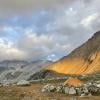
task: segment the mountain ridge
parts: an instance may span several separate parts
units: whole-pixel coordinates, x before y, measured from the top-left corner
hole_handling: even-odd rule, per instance
[[[6,83],[4,82],[8,83],[12,83],[17,82],[21,80],[28,80],[31,76],[32,75],[37,72],[41,70],[43,68],[51,63],[50,61],[42,60],[38,60],[30,62],[23,61],[17,60],[3,60],[5,61],[1,61],[0,64],[0,83]]]
[[[69,55],[65,56],[56,62],[48,66],[45,70],[49,70],[64,74],[86,74],[91,73],[95,71],[100,70],[100,63],[99,65],[100,59],[100,43],[99,45],[100,41],[100,31],[99,31],[95,33],[90,39],[80,46],[72,51]]]

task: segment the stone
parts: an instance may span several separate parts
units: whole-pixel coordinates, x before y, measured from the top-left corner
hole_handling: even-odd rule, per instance
[[[75,95],[76,93],[76,91],[74,87],[71,87],[69,90],[69,94],[71,95]]]
[[[69,87],[65,87],[64,89],[64,93],[67,94],[69,93]]]
[[[52,92],[56,91],[55,85],[54,87],[52,84],[49,88],[49,91]]]
[[[97,87],[93,85],[92,85],[88,87],[89,92],[93,94],[99,93],[98,92],[100,88]]]
[[[96,84],[97,87],[100,88],[100,84]]]
[[[47,90],[43,88],[41,91],[43,94],[43,92],[47,92]]]
[[[47,84],[48,85],[46,85],[42,88],[42,92],[55,92],[56,90],[55,86]]]
[[[91,92],[90,94],[89,92],[88,96],[92,96]]]
[[[80,88],[76,88],[77,94],[80,95],[82,94],[82,91],[81,86]]]
[[[56,89],[56,91],[61,93],[63,90],[62,91],[63,87],[62,86],[58,86]]]
[[[22,80],[18,82],[17,85],[18,86],[30,86],[30,82],[25,80]]]
[[[82,93],[88,94],[89,92],[87,88],[85,87],[82,88]]]
[[[42,89],[42,92],[48,92],[49,90],[49,84],[45,85]]]
[[[85,93],[81,94],[81,97],[87,96],[84,94]]]

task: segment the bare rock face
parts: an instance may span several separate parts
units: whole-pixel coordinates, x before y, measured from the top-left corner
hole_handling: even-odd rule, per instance
[[[85,43],[71,52],[68,56],[66,56],[54,63],[48,66],[45,70],[49,70],[64,74],[86,74],[95,72],[100,70],[100,31],[98,32],[97,32],[94,34],[92,38],[91,38]]]

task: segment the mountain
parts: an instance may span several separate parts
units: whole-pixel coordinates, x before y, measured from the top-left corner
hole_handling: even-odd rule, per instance
[[[14,60],[6,60],[1,62],[0,63],[0,82],[3,83],[7,83],[11,82],[9,83],[13,82],[11,83],[16,82],[22,80],[26,80],[30,78],[30,76],[39,71],[43,68],[45,67],[43,66],[47,66],[52,62],[44,60],[39,60],[31,62]]]
[[[30,62],[30,63],[26,65],[22,68],[22,72],[21,75],[16,79],[19,80],[23,79],[27,80],[34,74],[37,72],[38,72],[43,69],[46,67],[44,66],[47,66],[53,62],[46,60],[38,60],[36,61]]]
[[[5,61],[1,61],[0,64],[0,69],[2,67],[10,69],[14,69],[18,68],[23,65],[25,65],[29,62],[25,61],[19,60],[3,60]]]
[[[92,73],[98,71],[100,71],[100,31],[97,32],[85,43],[71,52],[70,54],[55,62],[49,65],[45,70],[47,70],[63,74],[85,74]]]
[[[65,56],[59,60],[55,62],[53,62],[46,60],[39,60],[31,62],[24,61],[12,60],[11,61],[7,60],[0,62],[0,82],[3,83],[12,82],[16,82],[20,80],[31,80],[44,78],[61,77],[68,76],[73,74],[77,76],[78,75],[94,73],[95,72],[100,71],[100,31],[98,32],[97,32],[85,43],[71,52],[69,55]],[[96,75],[98,75],[97,73]]]

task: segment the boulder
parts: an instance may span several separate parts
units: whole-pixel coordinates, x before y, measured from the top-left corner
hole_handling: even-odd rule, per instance
[[[62,87],[61,85],[57,87],[56,90],[58,92],[62,93],[63,91],[63,85]]]
[[[49,90],[49,86],[51,85],[48,84],[46,85],[42,88],[42,92],[48,92]]]
[[[97,87],[100,88],[100,84],[96,84]]]
[[[89,92],[92,94],[97,94],[99,92],[100,88],[96,87],[98,86],[92,85],[88,87]]]
[[[67,94],[69,94],[69,90],[70,88],[69,87],[65,87],[64,89],[64,93]]]
[[[75,86],[76,85],[67,85],[69,84],[64,85],[66,84],[62,85],[64,84],[55,87],[54,85],[49,85],[49,84],[44,86],[42,90],[42,92],[55,92],[64,93],[69,95],[73,95],[86,96],[96,95],[100,94],[100,88],[98,84],[100,83],[93,82],[95,83],[88,82],[90,83],[87,83],[83,85],[79,85]]]
[[[84,94],[85,93],[81,94],[81,97],[87,96]]]
[[[45,85],[42,89],[42,92],[55,92],[56,90],[55,86],[49,84]]]
[[[55,86],[51,85],[49,88],[50,93],[51,92],[55,92],[56,90]]]
[[[81,87],[76,87],[78,88],[75,88],[78,95],[81,95],[82,93],[82,91]]]
[[[18,82],[17,85],[18,86],[30,86],[30,82],[25,80],[22,80]]]
[[[90,94],[89,92],[88,96],[92,96],[91,92]]]
[[[89,92],[87,88],[88,87],[83,87],[81,90],[83,91],[81,92],[87,95]]]
[[[71,95],[75,95],[76,93],[76,91],[74,87],[71,87],[69,90],[69,94]]]

